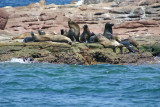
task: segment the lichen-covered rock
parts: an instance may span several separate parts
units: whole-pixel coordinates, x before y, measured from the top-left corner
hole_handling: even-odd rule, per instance
[[[110,64],[123,64],[138,63],[140,59],[141,61],[142,59],[142,63],[144,63],[144,59],[146,61],[154,60],[153,59],[152,53],[148,51],[144,52],[140,50],[140,51],[133,54],[134,53],[128,53],[128,49],[124,49],[124,54],[120,54],[120,50],[116,50],[118,51],[115,53],[113,52],[111,48],[105,48],[101,45],[97,43],[89,44],[88,45],[84,43],[74,43],[72,46],[65,43],[45,42],[34,42],[32,43],[0,43],[0,61],[7,61],[14,57],[15,58],[29,58],[35,61],[36,62],[45,62],[57,64],[78,64],[82,65],[84,64],[88,65],[93,64],[99,64],[103,63]]]

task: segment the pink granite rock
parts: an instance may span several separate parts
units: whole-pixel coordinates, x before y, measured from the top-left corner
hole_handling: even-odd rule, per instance
[[[39,2],[41,6],[45,6],[46,5],[46,1],[44,0],[42,0]]]
[[[156,3],[160,3],[160,0],[124,0],[124,1],[120,3],[120,6],[132,5],[136,5],[140,6],[149,5]]]
[[[0,29],[4,30],[8,20],[9,15],[4,9],[0,9]]]
[[[143,21],[132,21],[123,23],[113,28],[117,29],[120,28],[133,29],[143,27],[158,27],[159,26],[158,22],[157,22],[153,20],[147,20]]]

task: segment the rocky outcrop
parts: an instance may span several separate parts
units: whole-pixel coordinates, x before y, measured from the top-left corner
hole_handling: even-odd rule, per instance
[[[116,7],[116,2],[108,2],[108,0],[86,0],[89,4],[90,5],[79,5],[75,4],[59,5],[51,4],[47,6],[44,0],[43,0],[39,3],[34,3],[27,6],[17,7],[8,7],[3,9],[8,12],[10,16],[7,24],[4,31],[0,31],[0,43],[13,43],[11,44],[1,44],[0,52],[2,52],[1,57],[1,61],[5,60],[11,57],[27,57],[32,58],[36,61],[40,62],[44,61],[54,63],[84,64],[86,63],[90,64],[92,62],[93,64],[102,63],[120,64],[129,63],[135,63],[144,58],[148,57],[152,59],[152,45],[160,41],[159,37],[160,35],[160,12],[159,14],[160,7],[160,3],[155,1],[144,5],[136,4],[136,2],[139,3],[138,0],[125,0],[128,2],[123,2]],[[11,40],[10,38],[17,36],[21,34],[28,33],[32,31],[37,32],[37,29],[41,29],[48,33],[56,34],[60,33],[60,29],[68,30],[68,18],[70,18],[74,21],[80,25],[81,32],[82,34],[84,24],[87,24],[91,32],[98,34],[100,33],[103,34],[105,25],[105,23],[109,22],[114,23],[113,32],[113,36],[117,36],[121,38],[126,38],[131,37],[138,41],[142,47],[141,51],[134,54],[128,54],[127,49],[122,56],[118,50],[117,53],[113,53],[113,50],[110,48],[105,48],[99,44],[87,44],[76,43],[71,46],[69,45],[57,43],[27,43],[29,44],[20,43],[24,40]],[[128,5],[123,5],[123,3],[128,3]],[[100,4],[91,4],[89,3],[98,3]],[[128,56],[131,59],[128,62]],[[8,56],[5,54],[9,52]],[[58,48],[54,47],[55,44]],[[99,3],[104,1],[105,3]],[[13,42],[18,42],[17,44]],[[148,47],[143,47],[147,45]],[[67,47],[65,49],[62,47]],[[150,47],[148,50],[149,45]],[[148,1],[144,0],[142,1]]]
[[[8,20],[9,15],[4,9],[0,9],[0,29],[3,30],[4,30]]]
[[[28,58],[35,62],[45,62],[57,64],[79,64],[83,65],[83,64],[87,65],[94,64],[99,64],[103,63],[110,64],[124,64],[141,63],[143,63],[139,61],[153,61],[153,55],[150,53],[152,52],[137,52],[134,54],[130,53],[129,55],[127,49],[123,50],[125,54],[120,54],[119,51],[117,53],[113,53],[112,49],[108,48],[104,48],[102,45],[98,44],[94,44],[94,43],[86,45],[87,44],[81,43],[76,43],[71,46],[67,44],[63,43],[45,42],[37,42],[39,43],[33,42],[35,43],[0,43],[0,52],[1,58],[0,56],[0,61],[7,61],[14,57],[15,58],[23,58],[27,59]]]
[[[116,6],[121,6],[134,5],[143,6],[150,5],[156,3],[160,3],[160,1],[158,0],[84,0],[83,4],[92,4],[105,3],[110,2],[114,2],[117,4],[114,6],[118,5]]]
[[[115,0],[84,0],[84,2],[82,3],[87,4],[96,4],[100,3],[113,2]]]
[[[115,6],[115,2],[109,2],[97,4],[76,6],[78,5],[74,4],[62,5],[57,5],[51,4],[46,6],[43,0],[39,3],[31,4],[25,7],[20,7],[12,8],[14,7],[5,8],[5,9],[8,13],[9,11],[10,17],[6,26],[6,30],[7,30],[14,33],[20,33],[18,34],[24,33],[29,31],[33,31],[38,29],[42,29],[50,33],[54,32],[55,33],[59,33],[60,29],[64,29],[68,30],[68,26],[67,22],[68,18],[70,18],[79,24],[82,32],[84,23],[85,24],[89,24],[88,25],[91,31],[97,34],[99,33],[103,33],[104,29],[104,26],[106,22],[111,22],[118,26],[124,23],[129,22],[129,23],[133,21],[133,23],[136,22],[133,25],[137,24],[137,21],[153,20],[157,22],[159,25],[160,21],[159,14],[160,5],[159,3],[153,4],[146,6],[137,6],[139,5],[125,6],[113,7],[114,4]],[[125,36],[135,36],[134,32],[137,35],[143,35],[143,31],[144,31],[141,26],[137,26],[136,29],[133,30],[125,28],[119,28],[114,29],[115,34],[121,30],[120,32],[120,36],[124,35]],[[150,31],[151,27],[145,27],[145,31]],[[159,26],[154,26],[154,29],[159,29]],[[136,32],[139,31],[138,33]]]
[[[159,27],[159,26],[158,22],[157,22],[153,20],[147,20],[143,21],[136,21],[126,22],[119,25],[113,28],[116,28],[114,29],[123,28],[130,29],[134,29],[142,27]]]
[[[122,1],[119,6],[133,5],[142,6],[146,6],[156,3],[160,3],[160,0],[120,0]]]

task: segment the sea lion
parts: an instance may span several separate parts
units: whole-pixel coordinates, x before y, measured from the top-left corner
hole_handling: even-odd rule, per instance
[[[83,32],[80,37],[80,42],[87,42],[85,43],[90,42],[90,38],[91,36],[90,29],[89,31],[88,25],[84,25],[83,28]]]
[[[113,37],[112,26],[114,26],[114,24],[107,22],[105,25],[105,27],[103,35],[104,36],[110,40],[114,38]]]
[[[136,53],[135,52],[135,51],[133,47],[133,46],[137,47],[138,50],[138,43],[132,39],[128,39],[120,40],[121,39],[117,37],[119,36],[113,36],[112,26],[113,26],[115,25],[108,22],[105,24],[105,28],[104,33],[103,35],[110,40],[112,40],[113,43],[113,40],[120,42],[119,43],[124,45],[129,51],[130,52]],[[123,52],[123,48],[121,48],[121,54]]]
[[[134,47],[133,46],[130,42],[126,40],[127,41],[121,41],[120,43],[124,45],[129,51],[130,52],[135,53]]]
[[[78,41],[79,43],[80,29],[79,25],[75,22],[73,21],[69,18],[68,21],[69,30],[67,34],[67,38],[68,37],[73,41]]]
[[[110,40],[103,36],[104,35],[99,35],[97,36],[96,37],[97,41],[106,48],[111,48],[114,50],[112,51],[116,53],[116,48],[120,48],[121,53],[124,53],[122,52],[123,44],[120,43],[115,40]]]
[[[75,37],[75,31],[74,33],[75,30],[71,28],[71,30],[70,28],[68,32],[65,32],[65,36],[69,37],[72,41],[77,41]]]
[[[102,36],[104,35],[100,34],[97,35],[92,32],[91,35],[90,39],[90,43],[94,43],[99,42],[97,36]]]
[[[30,33],[28,32],[26,33],[24,33],[19,36],[13,37],[12,40],[19,39],[23,39],[27,37],[31,37]]]
[[[97,36],[95,33],[91,32],[91,36],[89,42],[92,43],[99,42],[96,40],[96,36]]]
[[[34,42],[35,40],[35,39],[31,37],[27,37],[25,38],[24,38],[23,42],[27,43],[28,42]]]
[[[34,40],[40,42],[49,41],[56,42],[60,42],[67,43],[71,45],[72,43],[71,39],[65,36],[61,35],[57,35],[49,34],[41,35],[35,34],[32,32],[31,31],[31,35]]]
[[[139,43],[133,39],[132,38],[129,38],[125,39],[121,39],[123,40],[119,39],[118,42],[124,45],[129,51],[130,52],[135,53],[134,47],[138,49],[139,51]]]
[[[138,42],[131,38],[126,38],[128,39],[124,39],[120,42],[128,42],[134,46],[139,50],[139,43]]]

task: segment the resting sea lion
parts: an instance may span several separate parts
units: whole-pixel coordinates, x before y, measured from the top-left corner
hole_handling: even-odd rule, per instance
[[[35,34],[32,32],[31,31],[31,35],[34,40],[40,42],[48,41],[57,42],[62,42],[67,43],[71,45],[72,43],[71,39],[65,36],[61,35],[57,35],[49,34],[41,35]]]
[[[129,39],[124,39],[120,42],[128,42],[134,46],[139,50],[139,43],[131,38],[127,38]]]
[[[97,38],[97,36],[102,36],[104,35],[100,34],[97,35],[92,32],[91,35],[90,39],[90,43],[94,43],[99,42]]]
[[[115,25],[108,22],[105,24],[105,28],[104,33],[103,35],[110,40],[115,40],[124,45],[129,51],[130,52],[136,53],[135,52],[135,51],[133,47],[134,44],[135,48],[136,46],[138,50],[138,43],[135,41],[131,39],[125,39],[121,41],[120,40],[117,36],[113,36],[112,26],[113,26]],[[121,54],[123,50],[123,49],[122,47],[121,50]]]
[[[79,43],[80,29],[79,25],[75,22],[73,21],[69,18],[68,22],[69,30],[67,34],[68,37],[73,41],[78,41]]]
[[[97,41],[106,48],[112,48],[115,53],[116,51],[117,46],[119,48],[120,48],[121,53],[123,53],[122,50],[123,45],[115,40],[110,40],[108,39],[102,35],[97,35],[99,36],[96,36]]]
[[[19,36],[13,37],[12,40],[19,39],[23,39],[27,37],[31,37],[30,33],[26,32],[28,33],[24,33]]]
[[[110,40],[113,39],[112,25],[113,26],[115,25],[108,22],[105,24],[105,27],[103,35],[104,36]]]
[[[88,25],[84,25],[83,30],[84,28],[83,32],[80,37],[80,42],[90,42],[90,39],[91,35],[90,31],[88,27]]]
[[[25,38],[24,38],[23,42],[27,43],[28,42],[34,42],[35,40],[35,39],[31,37],[27,37]]]
[[[121,41],[120,43],[124,45],[129,51],[130,52],[135,53],[135,51],[133,45],[128,41]]]

